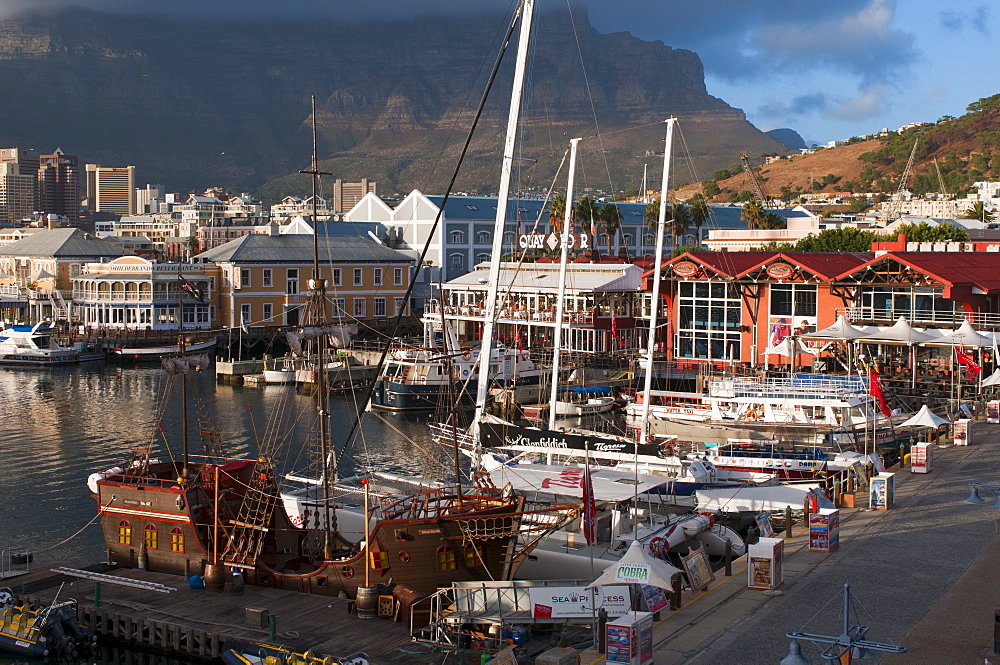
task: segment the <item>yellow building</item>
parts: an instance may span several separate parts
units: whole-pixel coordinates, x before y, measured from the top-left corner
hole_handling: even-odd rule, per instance
[[[220,327],[295,325],[300,323],[313,263],[313,236],[311,226],[300,221],[285,227],[279,234],[277,225],[271,224],[267,233],[248,235],[202,253],[192,258],[195,263],[213,263],[219,267],[219,281],[214,302]],[[346,323],[360,323],[374,326],[396,315],[404,306],[404,297],[412,272],[413,258],[365,237],[341,235],[319,236],[319,260],[321,276],[327,280],[328,317]]]

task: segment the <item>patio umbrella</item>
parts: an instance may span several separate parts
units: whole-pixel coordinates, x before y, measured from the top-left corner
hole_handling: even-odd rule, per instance
[[[930,342],[937,339],[935,335],[914,329],[903,316],[900,316],[894,325],[886,329],[876,333],[858,338],[863,342],[901,344],[912,344]]]
[[[40,268],[32,277],[32,281],[38,281],[51,279],[55,276],[45,270]]]

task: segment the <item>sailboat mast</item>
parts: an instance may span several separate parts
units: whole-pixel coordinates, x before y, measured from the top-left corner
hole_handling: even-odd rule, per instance
[[[181,415],[182,461],[181,476],[182,482],[187,483],[189,476],[189,439],[187,381],[187,371],[185,368],[181,373]],[[185,342],[183,332],[183,301],[184,295],[183,280],[181,268],[183,257],[183,251],[178,257],[177,275],[178,279],[177,287],[178,301],[178,355],[182,358],[185,354]]]
[[[652,377],[654,365],[653,358],[656,343],[657,317],[659,305],[663,255],[663,245],[666,220],[667,196],[669,187],[670,165],[673,134],[676,118],[666,119],[667,128],[664,149],[664,159],[657,227],[653,284],[650,306],[649,327],[647,343],[644,388],[644,399],[641,413],[638,443],[646,443],[651,399]]]
[[[573,193],[577,152],[580,138],[572,138],[570,142],[570,163],[569,167],[566,200],[561,238],[561,252],[553,336],[553,357],[551,374],[552,386],[549,405],[549,429],[554,430],[556,425],[556,404],[558,400],[558,384],[560,365],[560,353],[562,338],[566,278],[568,254],[570,243],[570,227],[573,216]]]
[[[335,474],[336,466],[331,447],[327,408],[327,398],[325,348],[326,334],[319,334],[315,337],[316,349],[316,405],[319,422],[319,437],[322,468],[321,475],[325,516],[324,531],[324,558],[330,558],[330,531],[336,520],[331,473]],[[319,171],[318,160],[316,108],[315,96],[311,97],[312,154],[311,170],[299,172],[312,175],[313,264],[311,277],[308,282],[309,290],[305,320],[306,325],[321,325],[326,319],[325,279],[321,278],[319,266],[317,191],[319,175],[330,175]]]
[[[504,147],[493,237],[487,295],[484,305],[484,321],[479,366],[476,407],[473,430],[474,452],[473,465],[478,467],[481,448],[480,423],[485,410],[490,380],[489,371],[491,363],[500,274],[501,254],[506,221],[510,183],[516,138],[522,101],[527,59],[533,20],[534,0],[523,0],[520,10],[521,20],[515,71]]]

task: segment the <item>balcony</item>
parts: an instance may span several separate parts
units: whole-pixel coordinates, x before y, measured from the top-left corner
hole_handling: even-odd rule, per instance
[[[890,307],[850,307],[837,310],[837,314],[843,314],[848,321],[854,324],[891,325],[903,315],[911,325],[922,327],[928,326],[957,328],[963,322],[967,320],[977,329],[1000,330],[1000,313],[971,313],[922,309],[898,309]]]
[[[555,310],[529,311],[525,309],[507,307],[497,311],[497,322],[514,324],[530,322],[544,324],[551,324],[555,319]],[[458,306],[446,305],[443,310],[444,315],[449,318],[460,320],[471,320],[482,321],[484,314],[484,308],[473,306]],[[573,325],[593,325],[594,321],[593,314],[588,311],[584,312],[566,311],[563,315],[563,323]],[[424,318],[440,317],[442,313],[441,306],[435,302],[428,302],[425,307]]]

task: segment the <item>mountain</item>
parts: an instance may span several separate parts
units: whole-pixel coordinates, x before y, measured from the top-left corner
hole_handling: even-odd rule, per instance
[[[794,150],[806,149],[807,145],[800,135],[795,130],[787,128],[771,129],[770,131],[764,132],[788,148]]]
[[[49,151],[58,146],[86,161],[112,166],[137,165],[137,184],[159,181],[175,192],[215,185],[262,192],[272,198],[307,187],[305,176],[284,177],[308,165],[310,152],[310,95],[316,95],[322,168],[347,181],[367,177],[380,182],[380,193],[404,192],[413,187],[439,193],[446,187],[494,56],[501,18],[440,18],[358,23],[341,20],[226,21],[117,15],[73,8],[50,14],[26,14],[0,23],[0,143]],[[541,14],[525,113],[520,187],[546,190],[571,137],[596,134],[595,115],[603,137],[581,142],[582,185],[601,189],[638,187],[646,162],[652,173],[662,151],[663,118],[678,115],[695,163],[688,181],[731,162],[740,149],[756,154],[781,151],[784,147],[746,122],[743,112],[706,93],[702,63],[696,54],[619,33],[602,34],[577,13],[575,31],[567,13]],[[506,58],[457,185],[459,189],[495,190],[508,103],[513,51]],[[575,33],[587,70],[588,88],[580,67]]]

